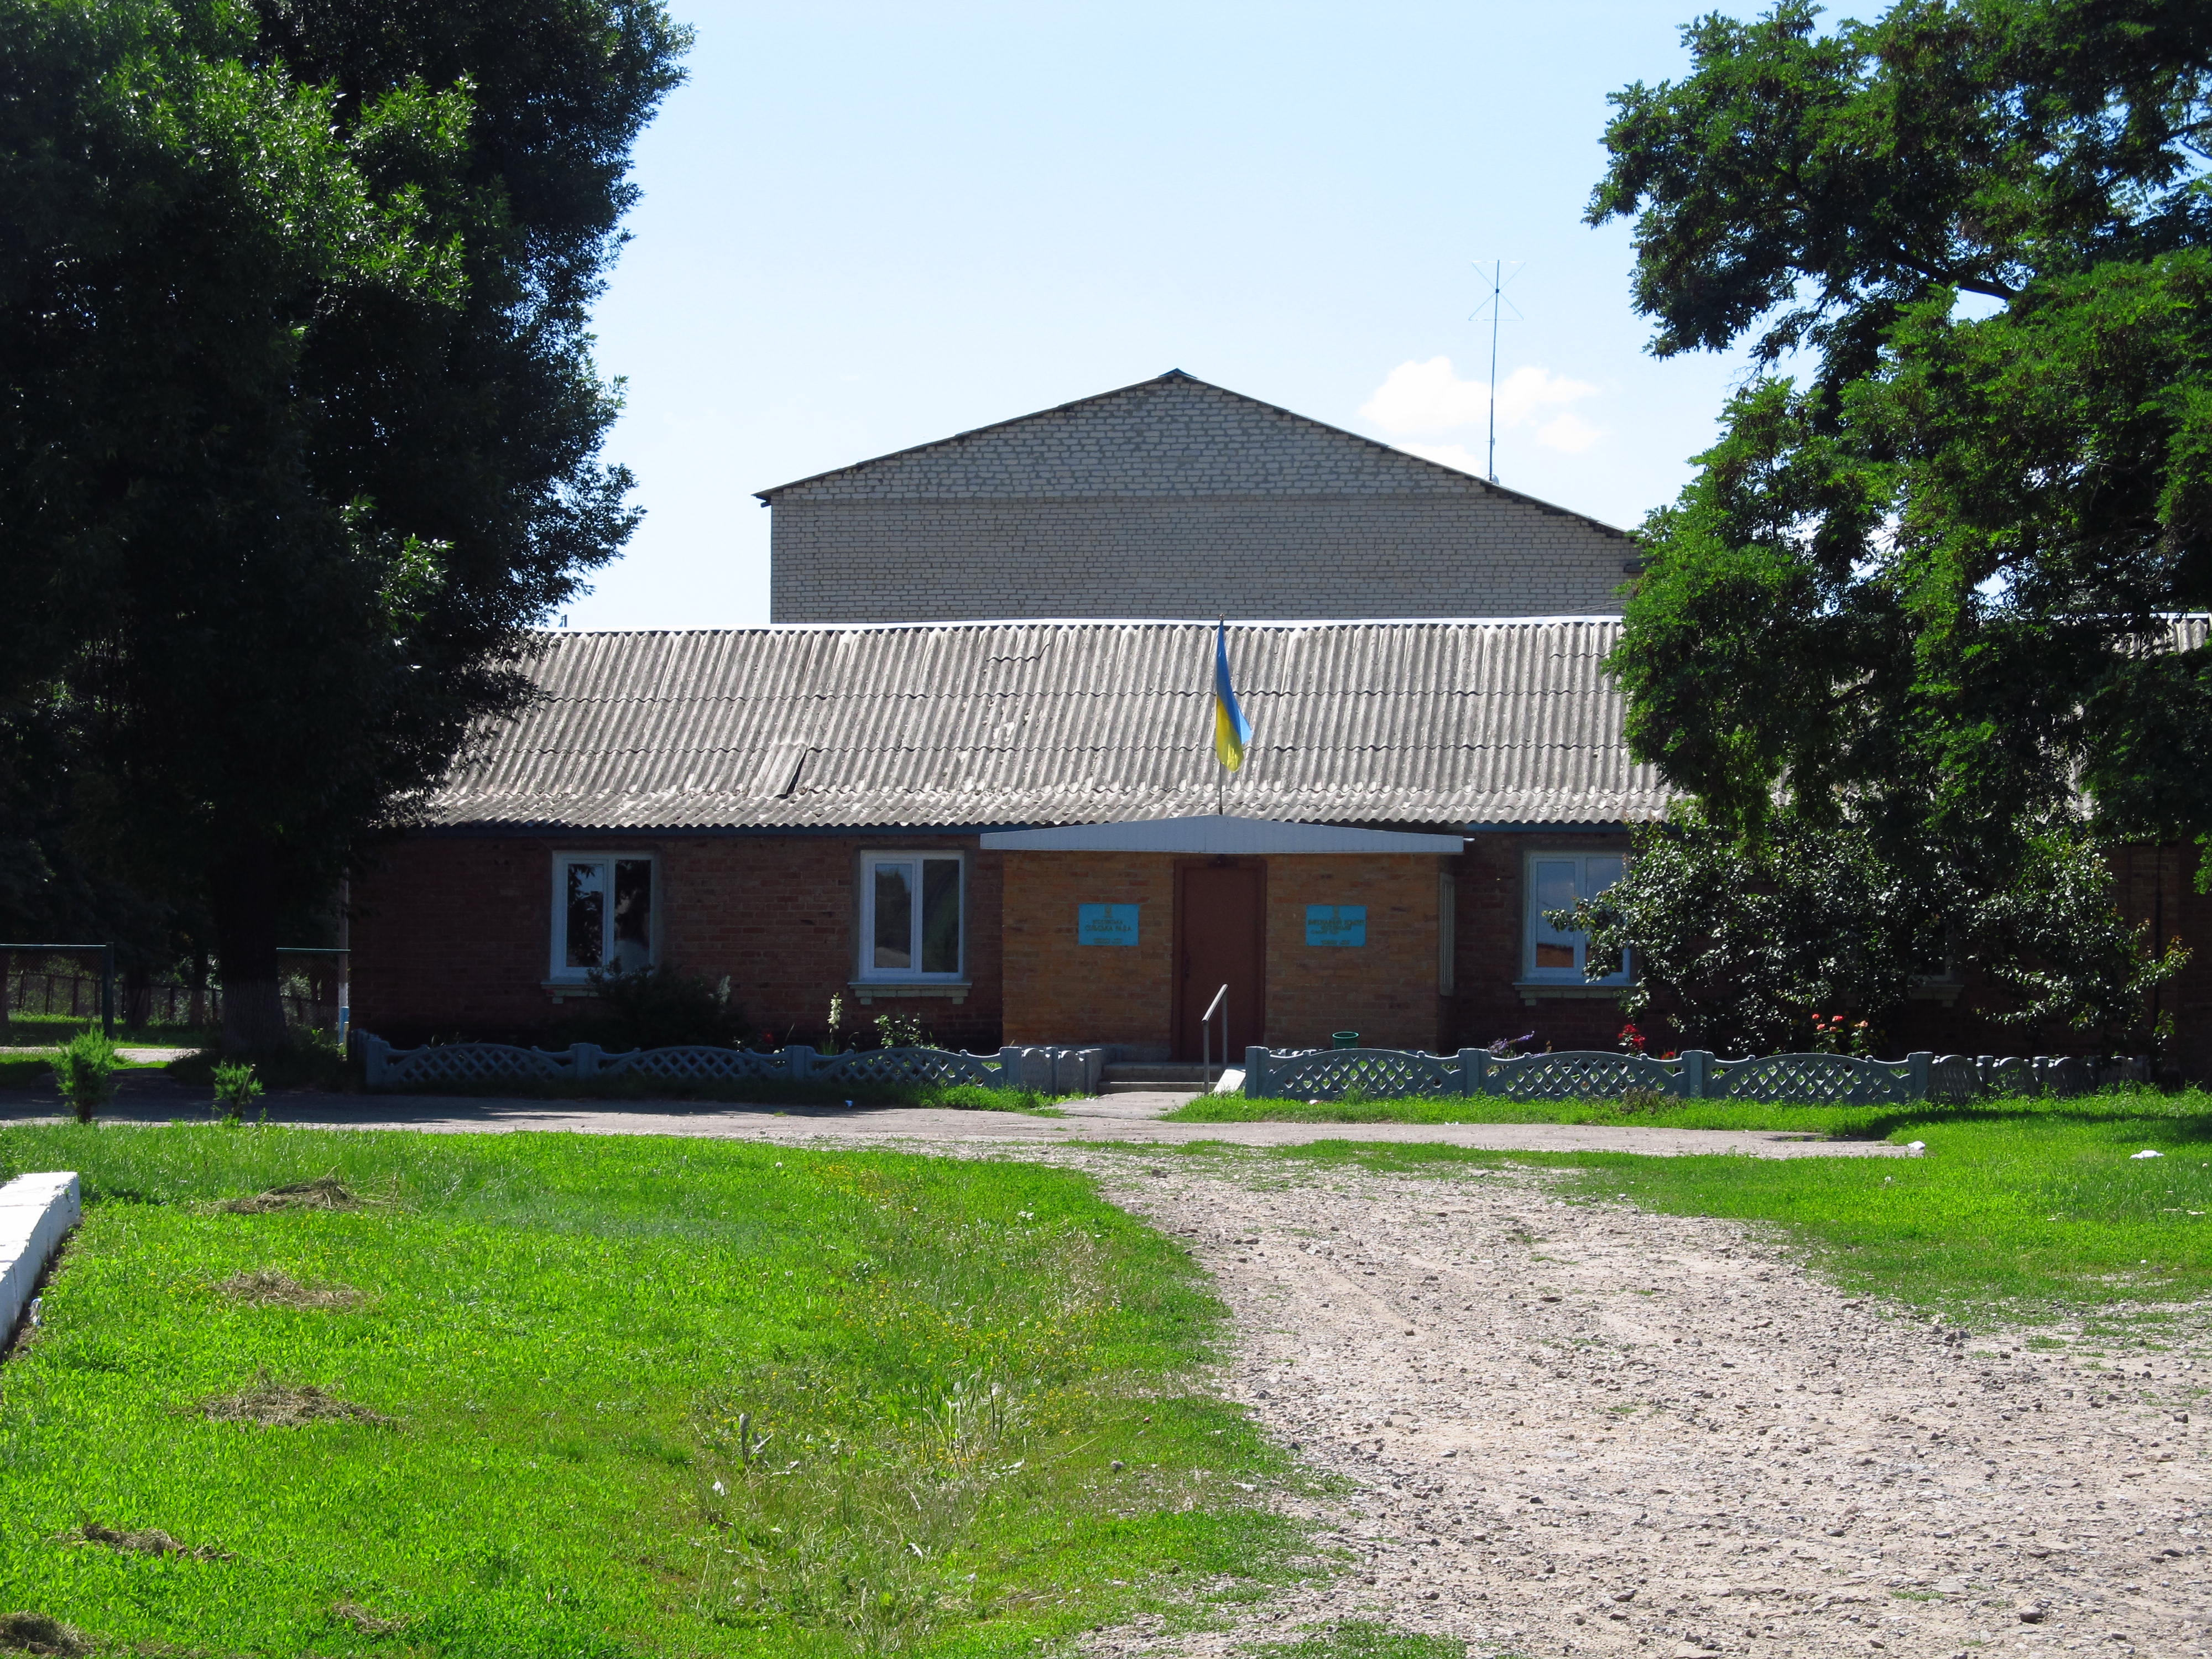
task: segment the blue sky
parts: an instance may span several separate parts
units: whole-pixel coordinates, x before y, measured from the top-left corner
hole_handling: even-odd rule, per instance
[[[1499,344],[1501,482],[1626,527],[1679,489],[1740,365],[1717,357],[1651,360],[1627,301],[1628,228],[1583,226],[1610,90],[1682,72],[1678,26],[1699,8],[1686,0],[1519,4],[968,3],[677,3],[698,33],[690,76],[638,145],[633,236],[597,313],[600,367],[627,380],[628,408],[607,452],[635,471],[647,519],[627,552],[567,614],[572,628],[713,627],[767,621],[769,516],[753,490],[1150,377],[1171,368],[1384,441],[1481,467],[1490,334],[1477,320],[1492,258],[1520,264]]]

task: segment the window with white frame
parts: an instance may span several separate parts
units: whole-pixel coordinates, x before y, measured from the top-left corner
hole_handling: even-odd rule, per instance
[[[860,978],[898,981],[959,980],[964,969],[963,912],[964,860],[959,854],[880,852],[862,854]]]
[[[649,854],[563,853],[554,856],[551,979],[583,982],[592,971],[631,973],[651,966],[655,958],[655,861]]]
[[[1626,862],[1620,853],[1534,853],[1528,854],[1522,975],[1524,983],[1623,984],[1630,979],[1629,964],[1623,959],[1603,964],[1596,975],[1589,974],[1587,935],[1559,928],[1546,919],[1547,913],[1571,908],[1578,900],[1595,897],[1622,878]]]

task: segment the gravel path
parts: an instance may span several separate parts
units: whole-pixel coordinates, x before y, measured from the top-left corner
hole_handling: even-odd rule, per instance
[[[1738,1224],[1559,1201],[1542,1171],[1425,1178],[1291,1171],[1272,1159],[1226,1158],[1212,1171],[1070,1149],[1054,1158],[1093,1170],[1115,1200],[1188,1241],[1233,1310],[1238,1338],[1228,1390],[1310,1461],[1357,1484],[1348,1498],[1293,1502],[1352,1570],[1276,1595],[1241,1628],[1180,1638],[1124,1629],[1091,1638],[1102,1652],[1218,1654],[1348,1618],[1469,1639],[1475,1656],[2064,1653],[2197,1655],[2208,1650],[2206,1413],[2188,1409],[2205,1379],[2212,1325],[2197,1314],[2158,1328],[2162,1348],[2114,1347],[2071,1329],[1966,1337],[1895,1307],[1846,1298]]]
[[[1102,1140],[1173,1146],[1211,1141],[1256,1148],[1344,1140],[1442,1144],[1500,1151],[1612,1151],[1663,1155],[1734,1153],[1762,1157],[1908,1157],[1910,1149],[1877,1141],[1830,1141],[1802,1133],[1562,1124],[1305,1124],[1279,1122],[1211,1124],[1160,1121],[1159,1115],[1192,1097],[1188,1093],[1131,1094],[1067,1102],[1055,1118],[1018,1113],[902,1108],[778,1107],[672,1102],[594,1102],[390,1095],[368,1097],[284,1091],[267,1097],[271,1121],[297,1127],[442,1132],[568,1132],[616,1134],[665,1134],[777,1142],[875,1145],[895,1150],[969,1154],[999,1146],[1048,1146]],[[209,1091],[135,1073],[102,1118],[110,1121],[151,1123],[207,1119]],[[22,1091],[0,1104],[0,1122],[60,1121],[58,1103],[50,1091]]]

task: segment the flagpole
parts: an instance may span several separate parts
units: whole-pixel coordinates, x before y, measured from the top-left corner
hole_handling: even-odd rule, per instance
[[[1217,750],[1217,816],[1225,817],[1225,785],[1228,769]],[[1219,619],[1218,627],[1225,631],[1225,616]]]

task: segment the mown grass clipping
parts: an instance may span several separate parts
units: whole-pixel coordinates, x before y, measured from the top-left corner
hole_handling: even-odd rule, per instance
[[[1081,1176],[1028,1165],[645,1138],[458,1136],[73,1127],[0,1129],[0,1179],[26,1169],[78,1169],[88,1212],[46,1294],[44,1326],[0,1366],[0,1604],[80,1632],[100,1650],[467,1656],[1026,1652],[1036,1639],[1280,1573],[1295,1540],[1251,1490],[1283,1472],[1243,1417],[1196,1386],[1220,1316],[1177,1247],[1098,1200]],[[238,1201],[325,1182],[364,1202],[264,1205]]]

